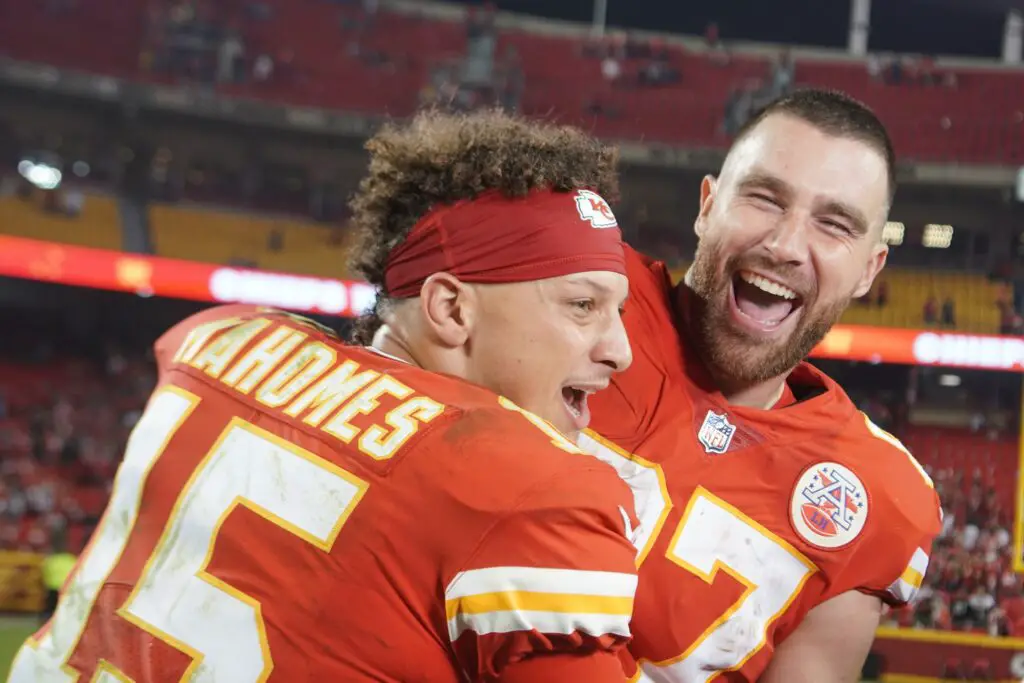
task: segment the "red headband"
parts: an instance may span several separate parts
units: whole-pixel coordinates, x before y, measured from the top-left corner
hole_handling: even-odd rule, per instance
[[[416,297],[427,277],[437,272],[448,272],[468,283],[507,283],[537,280],[588,271],[626,272],[621,234],[616,219],[605,200],[592,191],[580,189],[569,192],[536,190],[521,198],[509,198],[496,191],[486,192],[473,199],[435,208],[418,221],[405,240],[391,251],[385,270],[385,294],[395,298]]]

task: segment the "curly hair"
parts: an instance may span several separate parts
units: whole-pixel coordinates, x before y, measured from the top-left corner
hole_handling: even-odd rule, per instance
[[[499,191],[509,197],[520,197],[539,187],[563,191],[589,187],[610,202],[618,201],[617,150],[572,127],[529,121],[494,109],[465,114],[450,114],[431,110],[420,113],[407,124],[388,124],[365,144],[371,155],[368,172],[351,201],[352,225],[358,232],[358,241],[352,255],[352,268],[379,291],[376,307],[357,321],[352,337],[355,343],[368,344],[382,323],[381,314],[390,303],[384,284],[385,267],[390,253],[406,237],[415,223],[433,207],[475,197],[486,191]]]

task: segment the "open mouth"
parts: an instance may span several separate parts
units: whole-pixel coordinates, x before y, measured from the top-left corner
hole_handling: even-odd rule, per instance
[[[740,270],[733,277],[733,294],[734,304],[739,316],[747,321],[753,326],[767,332],[776,329],[797,310],[802,306],[802,298],[794,290],[778,282],[749,271]]]
[[[587,398],[591,391],[589,390],[572,386],[566,386],[562,388],[562,396],[566,409],[573,421],[576,428],[580,430],[586,428],[590,421],[590,411],[588,405]]]

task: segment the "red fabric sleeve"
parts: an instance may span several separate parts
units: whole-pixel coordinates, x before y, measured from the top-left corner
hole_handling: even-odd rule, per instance
[[[580,455],[580,465],[546,480],[527,492],[513,511],[497,522],[448,584],[445,593],[449,635],[459,663],[472,682],[500,681],[508,666],[534,656],[570,653],[582,658],[615,653],[627,643],[636,584],[635,549],[625,534],[635,522],[631,492],[610,467]],[[585,678],[567,678],[561,680],[589,680]]]
[[[589,655],[560,654],[532,657],[510,665],[500,677],[500,683],[565,683],[573,681],[585,681],[589,683],[623,683],[627,680],[618,657],[609,652],[600,652]]]
[[[901,607],[915,601],[922,585],[928,566],[933,541],[941,529],[941,508],[934,490],[921,491],[922,502],[916,513],[900,515],[895,513],[887,514],[885,527],[873,529],[872,536],[866,539],[877,552],[864,553],[863,566],[865,570],[864,579],[855,589],[861,592],[879,597],[892,607]]]
[[[928,566],[933,541],[942,528],[942,512],[939,498],[929,477],[905,447],[894,437],[866,421],[868,434],[855,446],[863,452],[872,454],[873,469],[864,472],[872,505],[863,537],[857,541],[859,547],[844,571],[834,582],[832,593],[837,594],[850,589],[878,597],[891,606],[898,607],[915,601]]]

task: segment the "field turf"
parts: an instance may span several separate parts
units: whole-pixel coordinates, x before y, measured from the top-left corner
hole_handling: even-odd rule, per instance
[[[0,683],[6,682],[9,667],[16,653],[27,637],[33,633],[39,626],[39,618],[34,617],[0,617]]]

